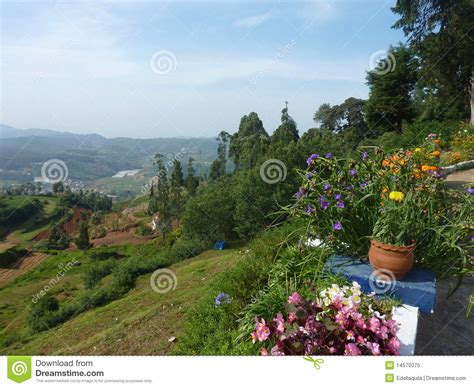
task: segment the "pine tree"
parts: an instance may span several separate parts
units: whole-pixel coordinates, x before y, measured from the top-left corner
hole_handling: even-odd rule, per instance
[[[79,235],[75,242],[76,245],[79,249],[84,250],[88,249],[91,245],[89,237],[88,228],[88,223],[85,221],[81,221],[79,225]]]

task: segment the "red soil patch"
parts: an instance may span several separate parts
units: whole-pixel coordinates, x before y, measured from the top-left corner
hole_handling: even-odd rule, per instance
[[[132,228],[128,231],[111,231],[104,237],[92,240],[93,247],[102,246],[114,245],[133,244],[141,244],[153,238],[149,236],[136,236],[134,233],[136,228]]]

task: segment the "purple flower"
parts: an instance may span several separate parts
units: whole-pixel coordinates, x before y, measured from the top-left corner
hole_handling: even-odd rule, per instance
[[[215,305],[218,306],[224,304],[230,304],[231,302],[231,297],[227,294],[223,292],[222,292],[218,294],[215,299]]]
[[[307,165],[310,166],[314,160],[318,159],[319,157],[319,155],[317,154],[312,154],[307,160]]]
[[[338,203],[336,204],[338,208],[345,208],[345,205],[343,201],[341,200],[336,202]]]
[[[349,172],[351,175],[352,176],[354,177],[357,176],[357,172],[356,169],[351,169]]]
[[[365,150],[364,153],[363,151],[361,157],[363,161],[366,161],[367,157],[368,159],[368,154]]]
[[[312,173],[307,173],[306,176],[307,179],[311,179],[312,177]]]
[[[346,188],[348,190],[353,190],[354,188],[355,187],[351,184],[352,185],[347,185]]]
[[[320,196],[320,197],[319,201],[321,206],[323,210],[327,209],[329,206],[329,202],[327,201],[326,200],[324,196]]]
[[[333,153],[332,152],[328,152],[327,154],[326,152],[325,158],[327,159],[331,159],[333,157]]]
[[[328,183],[326,183],[323,185],[323,189],[326,191],[330,189],[331,187],[332,186]]]
[[[308,205],[307,204],[305,211],[306,213],[310,214],[314,212],[315,212],[315,210],[312,206]]]
[[[333,229],[336,231],[342,230],[342,225],[340,221],[337,221],[335,224],[334,222]]]
[[[307,191],[307,189],[303,187],[300,187],[300,189],[295,194],[296,199],[298,200],[302,198],[302,197],[306,195]]]
[[[469,187],[467,190],[468,193],[472,195],[474,194],[474,187]]]
[[[364,182],[360,184],[360,187],[363,188],[367,187],[369,184],[369,182]]]
[[[335,194],[334,198],[338,201],[340,201],[342,199],[342,195],[340,194]]]

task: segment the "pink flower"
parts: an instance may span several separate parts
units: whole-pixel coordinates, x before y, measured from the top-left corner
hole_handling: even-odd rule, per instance
[[[400,344],[397,338],[396,337],[392,337],[387,345],[387,347],[393,354],[397,355],[399,354]]]
[[[344,327],[344,326],[346,323],[347,322],[345,314],[341,311],[340,311],[336,314],[335,318],[336,324],[337,322],[340,326]]]
[[[256,318],[256,329],[254,333],[252,333],[252,337],[254,340],[254,344],[255,342],[255,338],[260,342],[261,342],[269,338],[270,334],[270,330],[263,318],[260,323]]]
[[[380,355],[381,353],[380,351],[380,347],[378,343],[374,342],[367,342],[366,347],[371,351],[373,355]]]
[[[336,348],[334,347],[329,347],[329,349],[328,349],[331,354],[334,354],[336,352]]]
[[[362,344],[366,343],[365,342],[365,339],[361,336],[359,335],[357,338],[357,343]]]
[[[252,342],[254,345],[257,339],[257,335],[256,332],[252,332],[251,334]]]
[[[378,331],[380,326],[380,320],[376,317],[371,317],[369,320],[369,329],[374,332],[374,333]]]
[[[296,314],[293,312],[289,312],[288,317],[288,323],[290,323],[290,324],[294,322],[296,319]]]
[[[278,343],[271,350],[271,355],[276,356],[281,356],[285,355]]]
[[[381,325],[379,329],[380,330],[377,330],[376,334],[379,338],[383,339],[387,339],[388,338],[389,328],[387,326]]]
[[[348,330],[347,333],[347,340],[353,340],[355,339],[354,332],[352,330]]]
[[[355,343],[350,343],[345,345],[345,355],[352,356],[361,355],[362,353]]]
[[[266,356],[270,355],[269,354],[266,348],[264,346],[261,350],[261,355]]]
[[[283,334],[284,330],[285,330],[284,325],[285,322],[282,314],[280,313],[279,312],[274,320],[273,320],[276,324],[276,335],[280,335]]]
[[[389,319],[388,321],[387,319],[386,325],[389,329],[391,334],[395,336],[399,329],[398,324],[395,320],[391,319]]]
[[[294,292],[289,296],[288,301],[289,303],[297,305],[301,304],[305,301],[304,300],[301,295],[297,292]]]

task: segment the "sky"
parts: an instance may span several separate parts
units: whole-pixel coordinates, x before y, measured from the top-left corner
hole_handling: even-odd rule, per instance
[[[366,71],[372,68],[377,54],[404,40],[402,32],[391,28],[397,17],[390,10],[396,0],[230,1],[66,1],[1,1],[0,123],[20,128],[45,128],[78,133],[98,133],[107,137],[135,137],[216,136],[222,129],[234,134],[242,116],[256,111],[269,134],[280,124],[281,110],[288,101],[290,115],[294,118],[301,133],[314,126],[313,114],[322,103],[339,104],[349,97],[367,98]]]

